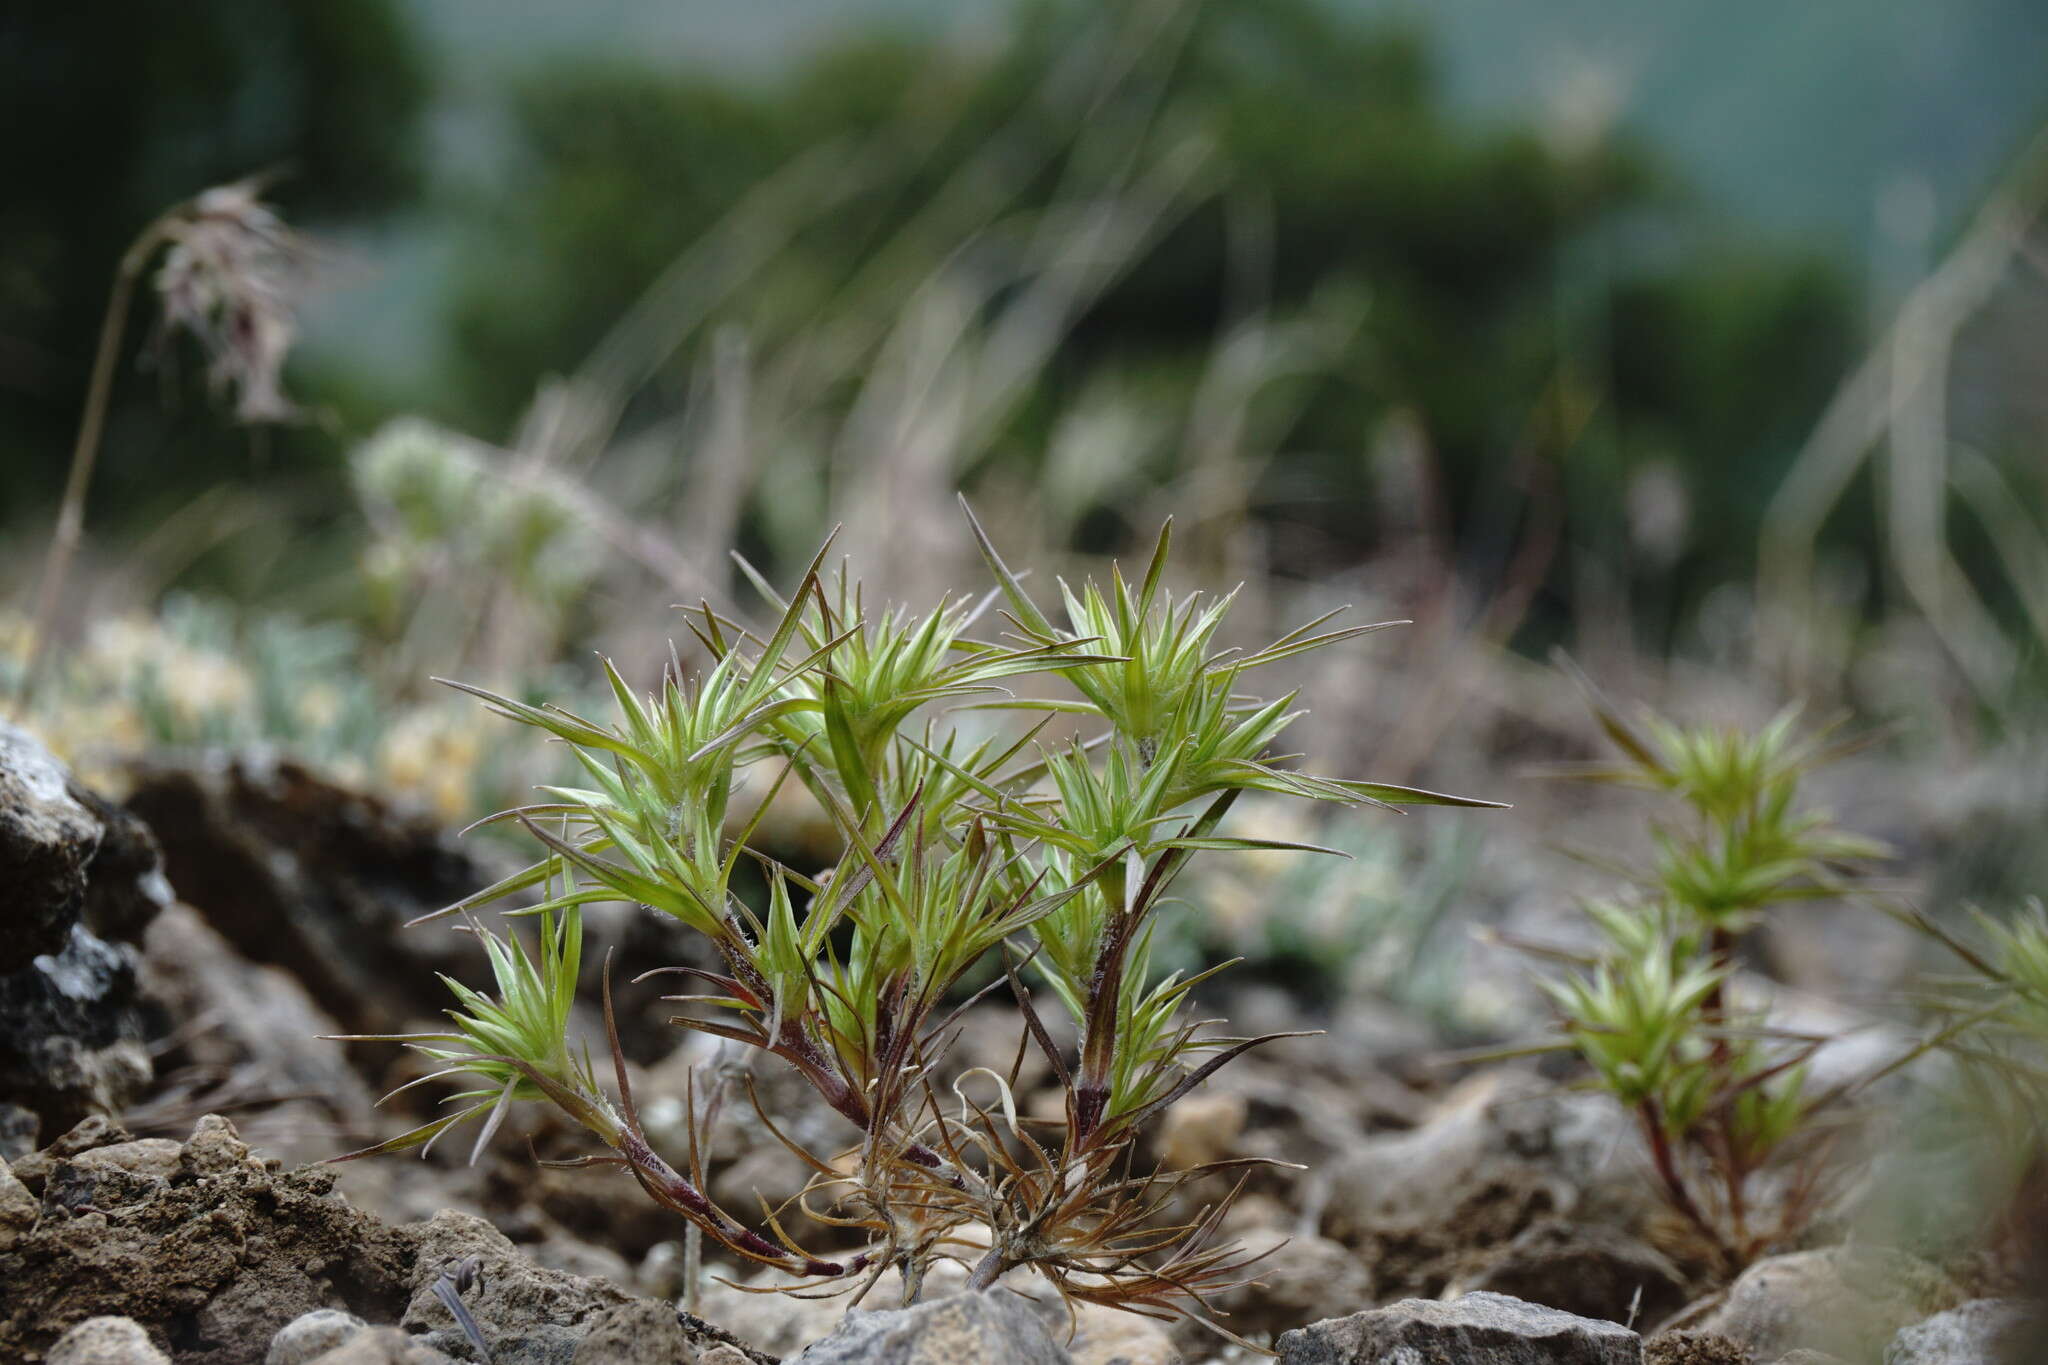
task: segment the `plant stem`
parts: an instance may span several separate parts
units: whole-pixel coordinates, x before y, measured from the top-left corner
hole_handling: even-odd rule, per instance
[[[40,576],[33,613],[28,658],[15,699],[17,712],[26,714],[51,656],[51,635],[69,566],[81,536],[86,498],[102,438],[114,375],[135,288],[147,263],[186,207],[182,203],[150,222],[130,245],[118,264],[100,330],[93,368],[58,518]]]
[[[1678,1171],[1668,1136],[1664,1132],[1661,1116],[1653,1101],[1646,1101],[1638,1108],[1638,1115],[1659,1177],[1674,1208],[1700,1231],[1719,1252],[1726,1252],[1724,1240],[1699,1209]]]
[[[703,1229],[730,1250],[748,1258],[804,1276],[834,1277],[846,1273],[846,1266],[796,1253],[732,1222],[710,1199],[660,1158],[637,1132],[623,1129],[606,1141],[625,1159],[641,1183],[656,1200]]]
[[[1744,1191],[1747,1174],[1736,1158],[1732,1138],[1724,1133],[1720,1158],[1733,1238],[1738,1256],[1747,1260],[1749,1249],[1746,1201]]]
[[[721,1112],[731,1078],[733,1061],[729,1055],[732,1045],[729,1040],[720,1040],[714,1052],[712,1067],[716,1079],[699,1125],[699,1131],[709,1134],[715,1126]],[[683,1308],[694,1314],[700,1302],[702,1274],[702,1228],[693,1222],[686,1225]]]

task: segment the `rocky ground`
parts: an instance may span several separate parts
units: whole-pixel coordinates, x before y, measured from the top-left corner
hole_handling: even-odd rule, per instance
[[[536,1166],[583,1150],[542,1112],[471,1167],[464,1151],[336,1165],[316,1163],[395,1132],[408,1116],[375,1110],[373,1097],[413,1073],[395,1048],[323,1040],[323,1035],[414,1030],[442,1004],[437,972],[474,973],[463,936],[399,926],[489,880],[488,854],[291,764],[255,758],[133,768],[120,804],[85,788],[25,733],[0,725],[0,882],[8,909],[0,969],[0,1360],[205,1365],[475,1361],[541,1365],[990,1360],[1134,1365],[1254,1359],[1198,1326],[1091,1309],[1072,1316],[1027,1281],[975,1297],[942,1272],[915,1308],[897,1309],[885,1283],[850,1317],[840,1301],[755,1293],[769,1278],[714,1262],[686,1312],[683,1230],[619,1175]],[[1352,1364],[1955,1365],[2047,1359],[2024,1273],[2010,1261],[1882,1244],[1844,1215],[1724,1284],[1657,1197],[1624,1114],[1531,1063],[1446,1064],[1442,1030],[1363,996],[1307,1017],[1290,991],[1253,981],[1215,1004],[1246,1031],[1319,1026],[1230,1066],[1162,1121],[1154,1152],[1169,1167],[1261,1155],[1308,1168],[1263,1172],[1229,1215],[1227,1232],[1262,1252],[1257,1281],[1216,1301],[1231,1330],[1293,1362]],[[651,999],[626,1005],[637,1096],[656,1143],[680,1134],[685,1076],[720,1059],[676,1042]],[[714,1134],[713,1191],[732,1208],[788,1198],[804,1177],[743,1104],[728,1105]],[[596,924],[626,976],[688,952],[641,919]],[[1008,1066],[1016,1035],[1000,1011],[970,1022],[958,1063]],[[804,1139],[829,1147],[834,1133],[766,1072],[760,1098]]]

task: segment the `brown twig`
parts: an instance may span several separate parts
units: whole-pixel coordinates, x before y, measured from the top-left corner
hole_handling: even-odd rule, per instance
[[[107,309],[102,321],[85,403],[55,529],[45,557],[34,604],[28,658],[15,698],[17,711],[26,713],[52,657],[51,636],[70,564],[81,538],[86,500],[102,440],[114,375],[136,287],[150,258],[167,239],[173,226],[188,212],[189,204],[179,204],[149,223],[124,252],[116,269]]]

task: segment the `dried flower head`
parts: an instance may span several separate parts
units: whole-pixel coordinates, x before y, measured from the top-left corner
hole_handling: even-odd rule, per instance
[[[29,659],[13,689],[14,705],[26,711],[53,654],[50,649],[70,562],[81,537],[87,493],[96,463],[133,297],[151,260],[164,253],[155,281],[162,309],[159,339],[180,328],[191,333],[209,354],[208,379],[216,393],[233,387],[239,421],[286,421],[298,412],[282,392],[280,374],[296,330],[295,308],[304,290],[310,251],[259,198],[260,181],[251,179],[211,189],[158,215],[129,244],[116,268],[64,493],[37,590]]]
[[[297,330],[296,311],[305,291],[310,255],[305,239],[288,228],[275,210],[259,198],[260,182],[250,179],[206,190],[165,223],[168,245],[155,279],[165,333],[183,330],[195,338],[208,356],[208,381],[216,392],[234,390],[237,418],[246,423],[290,420],[299,411],[282,391],[281,372]]]

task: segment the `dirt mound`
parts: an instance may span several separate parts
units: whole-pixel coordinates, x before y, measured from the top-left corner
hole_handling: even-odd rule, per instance
[[[493,1335],[524,1333],[536,1325],[513,1321],[521,1307],[540,1306],[549,1328],[571,1331],[629,1296],[602,1281],[536,1268],[519,1259],[508,1241],[480,1220],[454,1213],[395,1227],[354,1208],[333,1193],[334,1173],[319,1166],[290,1170],[252,1156],[226,1120],[208,1115],[185,1144],[132,1137],[104,1119],[89,1120],[47,1148],[14,1164],[13,1175],[36,1202],[33,1222],[0,1246],[0,1359],[37,1361],[71,1325],[98,1315],[132,1317],[182,1365],[259,1365],[272,1335],[303,1312],[338,1307],[376,1324],[418,1316],[447,1264],[474,1255],[488,1264],[490,1292],[476,1316]]]

